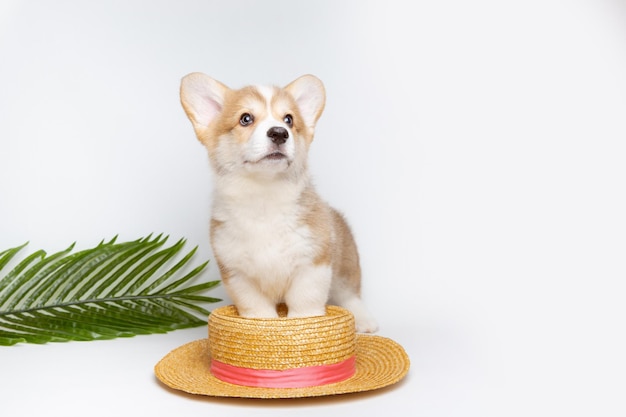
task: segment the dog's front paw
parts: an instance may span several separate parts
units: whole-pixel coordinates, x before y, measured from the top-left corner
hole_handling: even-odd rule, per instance
[[[367,316],[365,317],[361,317],[355,318],[356,324],[356,331],[360,333],[375,333],[378,329],[378,325],[375,319],[371,317]]]

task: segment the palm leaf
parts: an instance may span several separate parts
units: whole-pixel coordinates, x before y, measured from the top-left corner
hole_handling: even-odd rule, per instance
[[[222,300],[201,294],[219,285],[219,280],[184,286],[200,275],[208,263],[204,262],[183,275],[182,271],[196,251],[196,247],[175,263],[175,259],[186,242],[182,239],[171,246],[163,248],[168,238],[160,235],[117,244],[116,237],[93,248],[73,253],[74,243],[64,250],[48,256],[42,249],[25,257],[0,279],[0,345],[11,345],[22,342],[35,343],[60,342],[76,340],[96,340],[129,337],[139,334],[165,333],[172,330],[206,325],[206,317],[211,313],[200,304],[218,302]],[[0,274],[26,245],[0,251]]]

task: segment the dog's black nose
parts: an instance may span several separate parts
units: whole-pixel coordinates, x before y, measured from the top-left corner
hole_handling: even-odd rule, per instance
[[[281,127],[271,127],[267,132],[267,136],[271,139],[274,144],[280,145],[286,142],[286,141],[289,137],[289,133],[288,132],[285,128]]]

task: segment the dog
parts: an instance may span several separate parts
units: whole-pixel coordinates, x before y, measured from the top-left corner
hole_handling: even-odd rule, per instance
[[[214,179],[214,185],[210,227],[210,242],[226,291],[242,317],[259,318],[277,317],[277,304],[286,303],[289,317],[324,316],[326,303],[337,304],[353,312],[358,332],[375,332],[378,326],[360,298],[361,272],[357,248],[351,231],[344,217],[324,201],[315,190],[308,170],[307,157],[316,124],[324,109],[326,96],[324,84],[314,75],[303,75],[284,87],[251,85],[238,89],[232,89],[203,73],[195,72],[182,77],[180,91],[181,104],[194,129],[197,139],[207,148]]]

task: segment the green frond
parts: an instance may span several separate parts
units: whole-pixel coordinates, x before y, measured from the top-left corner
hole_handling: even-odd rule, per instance
[[[1,252],[0,253],[0,272],[13,257],[18,252],[28,244],[28,242],[21,245],[21,246],[5,250]]]
[[[185,268],[197,250],[193,249],[180,259],[175,261],[186,241],[181,239],[171,246],[163,248],[168,238],[160,234],[155,237],[151,235],[134,241],[117,243],[117,236],[108,241],[102,240],[96,247],[72,253],[75,243],[66,249],[48,256],[43,250],[36,251],[23,259],[0,279],[0,345],[12,345],[23,342],[32,343],[62,342],[74,340],[97,340],[165,332],[177,329],[206,325],[206,317],[211,313],[200,304],[218,302],[222,300],[201,294],[219,285],[219,280],[185,286],[204,271],[208,261],[183,274]],[[0,251],[0,273],[26,245]]]

